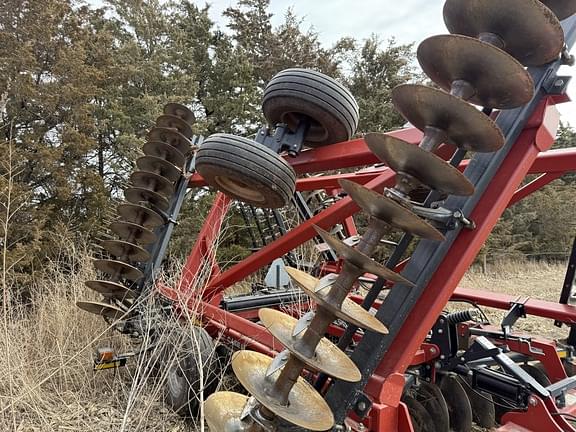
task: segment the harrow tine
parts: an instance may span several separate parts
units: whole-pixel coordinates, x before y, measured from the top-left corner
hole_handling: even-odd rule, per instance
[[[529,66],[538,66],[557,59],[564,45],[564,34],[559,21],[552,11],[537,0],[507,0],[503,2],[499,0],[481,0],[464,2],[457,0],[447,0],[444,6],[444,20],[449,32],[473,37],[492,44],[507,52],[523,64]]]

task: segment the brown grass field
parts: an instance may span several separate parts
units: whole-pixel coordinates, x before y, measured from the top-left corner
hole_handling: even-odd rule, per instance
[[[32,289],[34,308],[18,308],[2,312],[2,329],[0,339],[0,431],[165,431],[170,432],[204,430],[203,425],[183,421],[163,405],[161,380],[143,377],[142,366],[135,362],[118,371],[93,372],[92,367],[92,352],[97,346],[108,345],[123,351],[134,349],[128,339],[113,332],[100,318],[81,311],[73,304],[77,299],[96,298],[83,286],[83,282],[94,277],[90,259],[84,256],[76,264],[77,271],[72,274],[63,273],[57,264],[45,272]],[[560,264],[509,262],[489,267],[487,274],[472,269],[462,282],[461,286],[554,300],[558,298],[563,279],[564,266]],[[553,337],[564,336],[565,330],[558,330],[549,321],[532,318],[521,321],[518,328],[523,331]],[[488,312],[496,324],[502,316],[500,312]],[[9,287],[4,280],[4,294],[9,295]]]

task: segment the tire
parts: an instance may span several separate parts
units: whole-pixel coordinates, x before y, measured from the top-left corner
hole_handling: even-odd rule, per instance
[[[196,154],[196,169],[209,185],[233,198],[257,207],[268,208],[278,208],[283,207],[289,203],[295,191],[296,175],[291,166],[276,153],[262,145],[250,139],[227,134],[215,134],[205,140]]]
[[[263,112],[268,122],[273,126],[284,122],[291,131],[295,131],[301,116],[307,116],[311,121],[311,126],[305,138],[304,144],[310,147],[317,147],[350,140],[358,127],[359,117],[359,110],[358,105],[352,94],[343,86],[332,78],[318,72],[306,69],[293,68],[282,71],[275,75],[265,88],[262,105]]]
[[[162,359],[163,366],[166,370],[166,379],[164,383],[164,399],[166,404],[172,408],[175,412],[184,417],[196,417],[199,412],[201,398],[199,393],[203,391],[204,400],[216,390],[219,380],[219,366],[214,343],[206,331],[199,327],[191,327],[192,336],[181,330],[175,331],[166,345]],[[203,370],[203,388],[201,388],[201,377],[200,370]]]

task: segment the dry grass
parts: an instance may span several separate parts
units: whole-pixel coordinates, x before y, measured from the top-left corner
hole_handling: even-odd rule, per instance
[[[14,307],[2,315],[2,333],[0,337],[0,431],[190,431],[201,430],[203,426],[182,420],[165,406],[162,399],[163,376],[150,378],[151,368],[146,356],[118,371],[92,372],[92,352],[98,346],[111,346],[121,352],[135,349],[129,338],[117,334],[101,318],[84,312],[75,306],[75,300],[98,297],[83,286],[83,281],[95,278],[89,255],[84,250],[74,251],[72,244],[66,244],[67,256],[76,257],[73,263],[74,272],[69,272],[70,262],[65,266],[55,263],[38,276],[35,285],[31,287],[33,307]],[[509,262],[489,267],[486,275],[476,268],[469,271],[461,285],[466,287],[553,300],[558,298],[564,275],[564,266],[559,264]],[[530,318],[520,322],[518,328],[529,332],[551,336],[562,336],[566,331],[558,331],[549,321]],[[188,315],[178,325],[194,325],[196,316]],[[502,312],[488,312],[496,324],[502,317]]]
[[[462,287],[509,294],[516,296],[528,297],[556,302],[559,300],[566,270],[566,263],[531,262],[521,261],[505,261],[489,266],[484,274],[478,266],[469,270],[461,284]],[[544,318],[531,317],[518,320],[515,330],[554,339],[566,337],[568,332],[567,327],[559,328],[555,327],[552,321]],[[505,312],[491,309],[484,309],[493,324],[498,325],[504,316]]]
[[[99,317],[87,313],[76,307],[75,301],[82,299],[98,299],[82,283],[95,277],[88,254],[81,254],[73,274],[66,273],[56,264],[42,275],[32,289],[32,307],[14,306],[2,317],[3,331],[0,340],[0,431],[87,431],[122,430],[186,431],[191,430],[180,418],[163,406],[157,382],[143,383],[141,377],[144,367],[138,363],[114,372],[96,372],[92,371],[93,351],[98,346],[110,346],[123,353],[135,348],[128,339],[115,332]]]

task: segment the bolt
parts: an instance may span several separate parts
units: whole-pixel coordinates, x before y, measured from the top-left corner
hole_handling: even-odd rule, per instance
[[[437,333],[438,331],[438,334],[443,334],[443,329],[438,329]]]
[[[443,355],[440,355],[440,359],[443,360],[445,359],[445,355],[441,354]]]
[[[530,397],[528,401],[529,405],[533,407],[537,406],[538,402],[537,402],[536,398],[532,397]]]
[[[430,354],[434,355],[438,352],[437,351],[435,347],[431,347],[430,350]]]
[[[357,405],[357,409],[361,412],[364,412],[366,410],[367,406],[365,402],[364,401],[360,401]]]
[[[562,87],[564,85],[564,81],[563,79],[559,79],[555,81],[554,85],[557,87]]]

